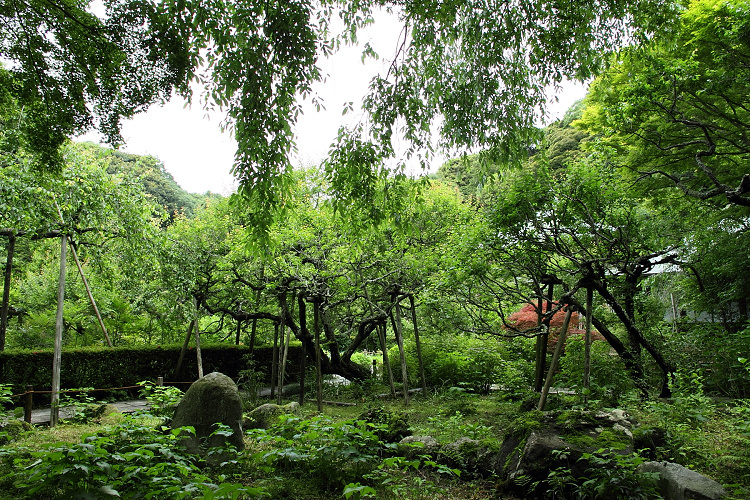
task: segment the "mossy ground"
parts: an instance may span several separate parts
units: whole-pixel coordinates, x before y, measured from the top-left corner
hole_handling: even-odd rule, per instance
[[[323,415],[336,422],[357,418],[369,409],[374,408],[405,416],[413,435],[432,435],[443,445],[464,436],[484,442],[495,442],[499,446],[508,433],[526,434],[531,430],[545,425],[545,419],[563,426],[569,421],[571,430],[568,437],[576,435],[574,421],[576,411],[561,411],[544,415],[536,411],[519,413],[519,401],[499,392],[484,396],[446,391],[413,396],[407,407],[401,399],[380,398],[375,395],[385,392],[382,387],[375,387],[366,392],[336,389],[337,393],[326,393],[324,399],[352,403],[356,406],[323,405]],[[682,441],[679,455],[675,452],[672,458],[727,485],[732,498],[750,498],[750,433],[740,431],[749,419],[750,411],[727,408],[714,411],[710,420],[690,429],[685,429],[692,437],[687,447]],[[495,480],[454,480],[427,469],[391,471],[395,490],[379,491],[378,498],[447,499],[500,499],[509,497],[498,496]],[[263,486],[276,498],[316,499],[341,498],[341,484],[327,492],[312,485],[308,478],[251,465],[249,459],[240,459],[232,469],[224,471],[230,479],[254,486]],[[98,432],[102,426],[117,423],[123,416],[107,415],[98,423],[82,425],[61,425],[53,429],[36,428],[0,450],[20,449],[39,450],[49,443],[80,442],[81,436]],[[658,425],[661,421],[645,407],[627,408],[637,421],[647,425]],[[624,440],[617,432],[604,433],[590,443],[605,448],[615,448]],[[308,399],[298,417],[306,419],[319,415],[314,399]],[[0,484],[0,499],[14,497],[5,484]],[[259,451],[246,439],[246,455]],[[156,428],[161,423],[160,419],[150,418],[145,423]],[[297,398],[289,397],[282,402],[287,403]]]

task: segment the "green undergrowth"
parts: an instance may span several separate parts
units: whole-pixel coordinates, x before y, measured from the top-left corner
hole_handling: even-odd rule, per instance
[[[452,389],[415,395],[406,406],[402,400],[378,397],[387,387],[353,388],[325,394],[324,398],[350,405],[325,404],[319,414],[314,400],[308,400],[297,415],[280,418],[270,429],[246,431],[244,451],[214,450],[231,458],[219,466],[200,456],[190,455],[181,449],[174,433],[163,430],[165,416],[144,414],[132,417],[115,414],[104,415],[93,421],[24,431],[0,448],[0,498],[119,498],[154,498],[231,498],[358,499],[362,498],[459,499],[513,498],[497,493],[498,478],[481,478],[436,462],[436,458],[417,448],[407,455],[395,445],[405,435],[431,435],[443,446],[465,436],[497,450],[507,436],[524,436],[549,421],[570,430],[568,438],[586,440],[586,436],[576,436],[574,420],[585,410],[597,409],[579,404],[549,414],[519,411],[519,400],[497,392],[485,396]],[[693,390],[689,401],[674,400],[639,404],[626,409],[644,429],[666,429],[667,438],[651,458],[676,461],[724,483],[732,498],[750,498],[750,404],[739,400],[720,404],[696,398]],[[593,442],[580,444],[617,450],[624,436],[605,434]],[[558,489],[547,486],[553,494],[581,487],[568,482],[565,470],[555,471],[562,484]],[[593,475],[587,479],[601,485],[604,479]]]

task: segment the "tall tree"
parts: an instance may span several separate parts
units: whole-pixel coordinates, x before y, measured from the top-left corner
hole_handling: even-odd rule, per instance
[[[692,2],[682,12],[678,24],[671,30],[658,34],[650,42],[622,51],[605,74],[593,84],[583,122],[591,131],[605,133],[607,142],[623,149],[622,164],[649,189],[674,186],[689,196],[710,202],[719,208],[728,203],[750,208],[750,175],[746,160],[750,150],[750,37],[749,2],[745,0],[701,0]]]
[[[189,97],[191,80],[205,85],[201,97],[205,105],[226,111],[223,126],[233,132],[238,142],[234,171],[246,200],[253,206],[251,227],[266,234],[274,213],[281,209],[292,186],[289,157],[294,148],[294,126],[300,111],[298,96],[312,96],[312,84],[324,79],[317,62],[342,42],[355,42],[358,29],[373,22],[373,12],[381,6],[394,11],[405,27],[388,71],[374,78],[364,106],[371,126],[342,132],[328,166],[336,195],[355,203],[367,203],[357,192],[377,185],[384,159],[396,155],[392,142],[396,127],[401,127],[409,145],[408,158],[426,146],[429,157],[432,128],[439,128],[444,148],[487,148],[496,156],[509,159],[535,135],[533,124],[545,102],[545,86],[559,84],[565,77],[586,78],[600,67],[602,51],[648,36],[674,18],[673,2],[658,0],[606,0],[579,4],[555,0],[424,2],[339,1],[315,3],[279,0],[270,3],[176,0],[153,3],[136,0],[106,0],[104,14],[96,15],[90,2],[32,0],[8,5],[2,11],[0,57],[10,63],[1,80],[3,88],[24,109],[21,131],[29,150],[43,164],[60,165],[59,149],[64,137],[96,126],[114,143],[119,143],[119,120],[169,96],[173,89]],[[337,12],[344,24],[342,35],[331,35],[331,19]]]

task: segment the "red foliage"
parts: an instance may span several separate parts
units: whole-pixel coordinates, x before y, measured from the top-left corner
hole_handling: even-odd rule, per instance
[[[521,331],[530,330],[536,327],[538,322],[538,315],[534,304],[528,304],[523,307],[506,318],[506,322],[511,326]],[[550,322],[549,329],[548,350],[553,350],[557,342],[557,339],[561,331],[564,318],[566,313],[562,310],[558,310],[553,316]],[[580,318],[577,312],[572,313],[568,332],[568,336],[584,334],[583,324],[579,324]],[[592,329],[592,340],[604,340],[603,336],[598,332]],[[553,302],[553,308],[559,304]],[[546,302],[543,308],[546,309]]]

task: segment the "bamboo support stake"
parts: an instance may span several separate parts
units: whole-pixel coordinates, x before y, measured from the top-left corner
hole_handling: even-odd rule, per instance
[[[195,323],[194,330],[196,345],[196,354],[198,369],[198,378],[200,379],[204,377],[203,369],[202,356],[200,340],[199,319],[199,306],[198,302],[196,298],[194,298],[195,312]]]
[[[584,357],[583,391],[583,397],[584,403],[588,403],[588,397],[590,390],[591,351],[591,340],[593,305],[593,287],[587,287],[586,306],[586,317],[585,334]]]
[[[12,266],[15,248],[16,238],[15,233],[10,235],[8,242],[6,265],[4,273],[4,280],[2,301],[2,305],[0,311],[0,351],[4,351],[8,320],[9,306],[9,294],[12,272]]]
[[[77,255],[74,242],[71,239],[70,244],[70,248],[86,290],[94,311],[109,347],[113,347],[113,345],[107,331],[88,283]],[[59,205],[55,199],[53,199],[61,224],[64,224],[64,219]]]
[[[53,362],[52,385],[51,403],[50,412],[50,427],[56,426],[59,420],[59,402],[61,359],[63,324],[64,297],[65,293],[66,261],[67,235],[62,235],[61,240],[60,269],[59,275],[57,305],[54,349]]]
[[[408,375],[402,331],[401,330],[401,318],[400,305],[397,300],[394,308],[395,314],[392,314],[391,317],[399,351],[401,365],[404,402],[405,406],[409,405]]]
[[[426,397],[427,393],[427,388],[422,355],[420,338],[417,323],[417,318],[415,304],[415,300],[412,294],[409,297],[411,310],[412,320],[415,338],[415,344],[417,353],[421,385],[423,397]]]
[[[560,356],[565,342],[572,314],[572,309],[569,308],[565,316],[560,334],[559,333],[557,344],[555,348],[544,386],[539,400],[537,410],[542,411],[543,410],[553,377],[558,365]]]
[[[322,412],[322,375],[321,358],[320,333],[319,317],[320,315],[320,303],[317,299],[314,303],[314,326],[315,344],[316,366],[316,377],[317,381],[316,385],[317,393],[317,404],[318,412]]]
[[[92,293],[87,279],[83,271],[82,266],[76,252],[76,246],[72,240],[70,243],[70,248],[87,293],[89,299],[107,343],[109,347],[113,347],[111,339],[109,336],[98,307]]]

